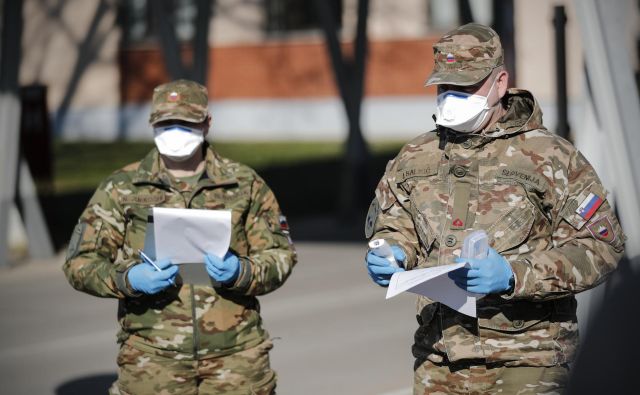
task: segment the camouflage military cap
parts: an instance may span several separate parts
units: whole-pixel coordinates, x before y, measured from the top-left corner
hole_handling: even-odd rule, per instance
[[[473,85],[481,81],[489,75],[493,69],[503,64],[503,49],[498,35],[494,30],[481,24],[471,23],[459,27],[447,33],[437,42],[433,45],[435,66],[431,74],[425,82],[425,86],[440,84],[448,84],[464,86]]]
[[[200,123],[206,119],[208,115],[208,96],[206,87],[189,80],[181,79],[160,85],[155,88],[153,94],[151,111],[149,122],[152,125],[162,121],[171,120],[179,120],[196,123]]]

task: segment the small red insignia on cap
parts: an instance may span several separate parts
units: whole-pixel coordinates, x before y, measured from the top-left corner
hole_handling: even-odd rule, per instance
[[[446,63],[454,63],[456,61],[454,55],[452,53],[448,53],[446,56]]]
[[[179,93],[178,93],[174,91],[174,92],[169,93],[167,100],[171,102],[175,102],[179,100],[180,98],[180,97]]]
[[[463,226],[463,223],[460,218],[456,218],[453,222],[453,225],[457,227],[459,227]]]

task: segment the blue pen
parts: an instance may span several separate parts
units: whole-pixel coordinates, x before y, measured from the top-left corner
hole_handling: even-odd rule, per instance
[[[141,250],[138,250],[140,256],[145,262],[150,264],[158,271],[163,271]],[[169,279],[168,281],[173,285],[175,285],[174,284],[173,280]]]

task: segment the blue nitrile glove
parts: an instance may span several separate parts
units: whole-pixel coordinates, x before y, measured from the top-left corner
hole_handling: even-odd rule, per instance
[[[461,258],[455,258],[455,263],[469,262],[471,267],[458,269],[449,273],[449,277],[461,288],[469,292],[481,294],[499,293],[507,290],[511,288],[511,280],[513,277],[513,272],[511,266],[505,258],[492,248],[489,248],[488,257],[483,259]]]
[[[396,272],[405,271],[402,267],[393,267],[386,258],[375,255],[372,251],[369,251],[366,256],[366,263],[369,275],[375,283],[386,288],[389,284],[389,281],[392,275]],[[393,245],[391,249],[395,258],[398,263],[403,265],[406,258],[404,251],[400,247]]]
[[[228,251],[223,258],[218,257],[212,254],[205,254],[205,263],[206,269],[210,277],[223,284],[230,284],[236,280],[240,271],[240,262],[237,256],[232,253],[233,252]]]
[[[133,266],[128,270],[127,277],[129,283],[134,290],[147,294],[155,294],[174,284],[176,275],[178,272],[178,267],[172,264],[169,259],[157,261],[156,264],[162,270],[158,271],[154,266],[146,262],[142,262]]]

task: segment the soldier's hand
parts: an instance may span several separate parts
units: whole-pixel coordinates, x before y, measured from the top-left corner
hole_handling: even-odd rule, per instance
[[[205,263],[206,269],[210,277],[223,284],[230,284],[236,280],[240,271],[240,263],[238,257],[228,250],[225,256],[221,258],[211,254],[205,254]]]
[[[386,258],[375,255],[372,251],[368,251],[365,262],[367,266],[368,273],[374,282],[379,285],[385,287],[389,286],[389,281],[391,277],[395,272],[404,271],[404,268],[392,266]],[[403,264],[406,259],[406,255],[400,247],[393,245],[391,249],[396,260],[397,261]]]
[[[178,270],[177,266],[172,264],[169,260],[161,260],[155,263],[162,271],[158,271],[152,264],[142,262],[130,268],[127,274],[127,278],[129,283],[134,290],[147,294],[155,294],[174,284]]]
[[[448,273],[450,278],[461,288],[467,291],[482,294],[498,293],[503,292],[511,288],[511,281],[513,277],[513,272],[511,266],[505,258],[492,248],[489,248],[488,257],[483,259],[459,258],[455,258],[455,263],[469,262],[471,268],[462,268]]]

